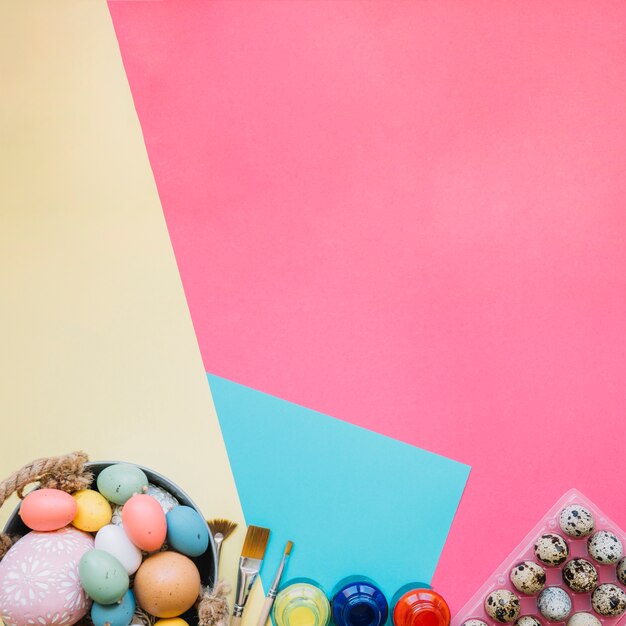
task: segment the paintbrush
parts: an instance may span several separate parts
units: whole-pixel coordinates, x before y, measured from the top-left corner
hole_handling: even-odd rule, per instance
[[[254,526],[250,526],[247,531],[239,563],[239,569],[237,582],[237,586],[231,621],[231,626],[239,626],[241,622],[245,606],[252,588],[260,570],[265,552],[270,533],[270,529]]]
[[[284,571],[286,563],[291,552],[293,545],[293,541],[288,541],[278,568],[271,586],[268,592],[258,621],[257,626],[265,626],[272,608],[275,599],[277,595],[282,575]]]
[[[219,519],[208,520],[208,524],[214,539],[216,547],[217,561],[217,569],[219,573],[219,567],[222,544],[233,532],[237,527],[236,523],[226,519],[218,518]]]

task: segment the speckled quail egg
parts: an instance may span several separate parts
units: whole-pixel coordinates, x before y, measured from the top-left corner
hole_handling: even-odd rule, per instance
[[[607,617],[612,617],[620,615],[626,610],[626,593],[620,588],[614,584],[608,583],[597,586],[592,595],[592,607],[598,614]]]
[[[512,592],[506,589],[498,589],[490,593],[485,600],[485,609],[488,615],[500,623],[507,623],[515,621],[519,617],[520,609],[520,605],[519,598]]]
[[[486,622],[480,619],[475,618],[471,618],[473,619],[466,620],[463,624],[462,626],[488,626]]]
[[[615,564],[623,557],[623,547],[619,538],[612,532],[605,530],[599,530],[588,538],[587,547],[590,556],[600,564]]]
[[[521,617],[516,621],[515,626],[543,626],[539,619],[530,615],[526,615]]]
[[[567,622],[567,626],[601,626],[601,623],[599,619],[590,613],[586,612],[578,612],[573,615]]]
[[[546,581],[546,574],[543,568],[533,561],[523,561],[512,568],[510,575],[510,579],[515,588],[522,593],[529,595],[533,595],[538,593],[544,588]]]
[[[582,558],[576,558],[566,563],[562,571],[563,582],[573,591],[579,593],[587,593],[592,591],[595,587],[598,581],[598,572],[592,563]]]
[[[563,509],[560,515],[559,522],[562,531],[567,535],[574,538],[580,538],[589,536],[594,531],[595,525],[593,514],[586,508],[580,505],[573,504]]]
[[[572,610],[572,603],[568,594],[561,587],[547,587],[539,595],[537,604],[540,612],[545,618],[551,621],[557,622],[565,620]]]
[[[621,584],[626,585],[626,557],[621,559],[617,565],[616,571],[618,580]]]
[[[540,562],[550,567],[555,567],[565,562],[569,553],[568,546],[564,538],[557,534],[548,533],[543,535],[536,540],[534,547],[534,551],[537,558]]]

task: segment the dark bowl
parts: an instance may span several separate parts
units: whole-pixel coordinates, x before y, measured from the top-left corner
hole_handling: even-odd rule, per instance
[[[198,557],[192,559],[198,568],[203,586],[212,587],[217,579],[217,557],[215,544],[211,533],[209,531],[210,544],[206,552]],[[164,476],[148,468],[135,464],[145,472],[148,478],[149,482],[164,489],[174,496],[180,503],[193,508],[204,518],[202,512],[186,493],[179,487]],[[19,505],[12,513],[7,522],[4,529],[8,534],[22,536],[30,531],[19,517]],[[95,480],[103,469],[119,462],[117,461],[87,462],[86,467],[93,472]],[[191,625],[195,626],[198,621],[195,608],[180,616]]]

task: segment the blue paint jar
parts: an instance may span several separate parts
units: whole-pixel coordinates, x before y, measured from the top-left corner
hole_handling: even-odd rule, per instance
[[[332,615],[336,626],[383,626],[387,620],[388,614],[388,604],[384,595],[377,585],[367,578],[354,576],[340,582],[336,587],[336,591],[333,595],[332,604]]]

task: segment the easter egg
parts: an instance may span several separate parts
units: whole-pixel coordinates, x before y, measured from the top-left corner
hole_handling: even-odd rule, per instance
[[[165,514],[166,514],[173,508],[179,505],[178,500],[166,490],[156,485],[149,483],[146,495],[151,496],[159,502]],[[113,508],[113,512],[112,523],[116,525],[121,525],[122,522],[121,517],[121,511],[123,507],[120,505],[115,505]]]
[[[87,489],[75,492],[72,496],[77,504],[77,512],[72,521],[72,525],[81,530],[89,532],[96,532],[104,526],[110,523],[112,515],[111,506],[103,496],[96,491]]]
[[[77,504],[70,494],[57,489],[36,489],[28,494],[22,501],[19,512],[21,519],[28,528],[38,531],[54,531],[68,525],[73,519],[77,511]]]
[[[154,626],[189,626],[188,622],[179,617],[170,618],[160,619],[155,622]]]
[[[95,548],[106,552],[117,558],[129,575],[134,574],[142,562],[142,552],[131,541],[122,527],[111,524],[108,524],[100,529],[97,533],[95,539]]]
[[[113,512],[112,515],[111,523],[115,525],[121,526],[122,524],[121,513],[123,506],[124,505],[114,505],[112,509]]]
[[[149,483],[146,494],[151,496],[158,501],[166,514],[173,508],[179,505],[179,501],[170,493],[161,487]]]
[[[6,626],[71,626],[84,617],[89,605],[89,601],[79,581],[78,564],[83,555],[93,549],[93,538],[89,535],[71,527],[66,527],[56,531],[46,532],[30,532],[15,543],[0,562],[0,617]]]
[[[201,587],[200,575],[194,563],[187,557],[179,553],[166,551],[158,553],[147,558],[142,564],[136,574],[134,582],[134,590],[136,599],[139,606],[152,615],[159,618],[169,618],[179,616],[191,608],[196,601],[200,593]]]
[[[204,553],[207,549],[209,542],[209,537],[208,526],[206,522],[196,510],[188,506],[177,506],[167,513],[166,517],[167,525],[167,540],[170,548],[181,553],[191,557],[197,557]]]
[[[116,603],[121,599],[129,588],[129,576],[120,562],[110,554],[101,550],[94,549],[85,553],[81,559],[78,566],[80,582],[87,593],[94,601],[104,605]]]
[[[128,626],[133,619],[136,607],[136,602],[132,591],[128,590],[124,595],[121,602],[107,605],[103,605],[96,602],[93,603],[91,611],[91,618],[94,626]]]
[[[141,469],[134,465],[126,463],[120,463],[109,466],[100,472],[97,479],[97,486],[99,491],[103,495],[110,501],[118,505],[125,504],[134,494],[143,493],[148,489],[148,480],[146,475]]]
[[[140,494],[134,496],[127,501],[122,510],[122,522],[124,530],[132,542],[141,549],[150,552],[158,550],[165,540],[167,529],[166,517],[159,503],[151,496]]]

